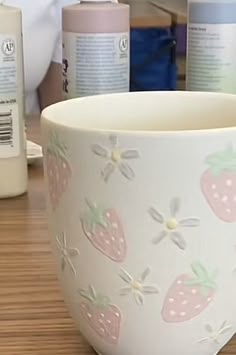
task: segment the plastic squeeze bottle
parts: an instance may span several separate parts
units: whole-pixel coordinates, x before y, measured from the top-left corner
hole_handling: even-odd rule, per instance
[[[66,99],[85,96],[110,93],[125,92],[129,91],[130,79],[130,47],[129,43],[130,37],[129,5],[109,1],[91,0],[84,0],[79,3],[63,8],[62,16],[63,28],[63,88]]]
[[[22,31],[21,10],[16,8],[10,7],[0,4],[0,198],[16,196],[24,193],[27,189],[27,170],[26,147],[24,124],[24,97],[23,66]]]
[[[235,49],[236,39],[236,0],[189,0],[188,5],[188,29],[187,52],[186,89],[193,91],[210,91],[219,92],[236,93],[236,53]]]

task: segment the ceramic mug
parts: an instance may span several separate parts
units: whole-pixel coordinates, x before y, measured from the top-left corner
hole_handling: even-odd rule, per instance
[[[216,93],[160,92],[104,95],[71,100],[48,107],[42,114],[42,124],[45,172],[47,189],[49,225],[53,248],[58,267],[59,278],[70,313],[84,336],[97,352],[103,355],[216,355],[236,332],[236,127],[236,96]]]

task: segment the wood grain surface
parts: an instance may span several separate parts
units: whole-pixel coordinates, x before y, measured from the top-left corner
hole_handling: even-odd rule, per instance
[[[0,200],[0,355],[81,355],[94,354],[76,329],[65,307],[57,281],[55,267],[51,253],[46,221],[42,165],[29,167],[29,189],[28,194],[14,199]],[[29,137],[39,143],[39,119],[35,117],[28,121]]]
[[[45,215],[45,205],[42,166],[32,166],[29,170],[29,190],[27,195],[9,200],[0,200],[0,355],[89,355],[94,354],[76,329],[65,307],[56,277],[55,266],[52,258]],[[28,137],[39,143],[39,135],[38,118],[32,118],[28,123]],[[236,355],[236,338],[221,352],[221,355]],[[191,348],[188,353],[191,355]]]

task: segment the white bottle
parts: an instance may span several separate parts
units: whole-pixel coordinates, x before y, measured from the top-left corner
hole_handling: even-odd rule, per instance
[[[27,171],[26,148],[24,128],[24,121],[23,68],[22,30],[21,12],[20,9],[10,7],[0,4],[0,198],[16,196],[24,193],[27,189]]]
[[[188,5],[188,30],[187,53],[186,89],[192,91],[208,91],[232,93],[236,93],[236,4],[236,0],[189,0]]]

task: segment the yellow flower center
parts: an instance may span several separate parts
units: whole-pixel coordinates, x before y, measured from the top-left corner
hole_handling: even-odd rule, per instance
[[[121,153],[119,149],[114,149],[111,154],[111,158],[114,163],[119,163],[122,158],[121,157]]]
[[[132,286],[133,289],[141,291],[139,290],[142,290],[142,284],[141,283],[137,281],[133,281]]]
[[[178,225],[178,221],[174,218],[170,218],[166,223],[166,228],[170,230],[173,230],[177,229]]]
[[[216,332],[213,332],[210,336],[211,339],[215,341],[217,341],[217,340],[219,336],[220,335]]]

